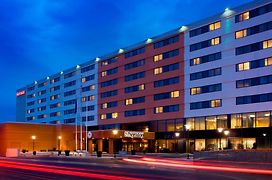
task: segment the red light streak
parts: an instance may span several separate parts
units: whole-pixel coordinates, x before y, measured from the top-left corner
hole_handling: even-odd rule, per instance
[[[224,166],[226,167],[220,167],[216,165],[213,165],[207,166],[208,164],[199,165],[186,163],[182,162],[180,163],[176,161],[175,163],[172,162],[168,160],[162,160],[147,158],[142,158],[141,160],[129,159],[122,159],[125,161],[135,163],[146,164],[164,166],[169,167],[182,168],[186,168],[203,170],[220,171],[232,172],[243,173],[259,174],[263,174],[272,175],[272,170],[266,169],[257,169],[233,167],[229,166],[230,167]]]

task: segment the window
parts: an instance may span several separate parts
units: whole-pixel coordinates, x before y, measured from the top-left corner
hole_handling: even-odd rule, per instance
[[[141,84],[139,85],[128,87],[126,87],[124,91],[126,92],[124,93],[130,93],[144,90],[145,88],[145,84]]]
[[[72,90],[70,91],[64,92],[64,97],[71,96],[71,95],[75,95],[76,94],[76,90]]]
[[[27,121],[35,120],[35,116],[29,116],[31,117],[27,117]]]
[[[93,95],[89,95],[91,96],[85,96],[81,98],[81,102],[91,101],[95,99],[95,96]]]
[[[170,78],[157,81],[154,81],[154,86],[155,88],[165,86],[171,85],[179,83],[179,77],[172,77],[174,78]]]
[[[139,54],[141,54],[145,52],[145,47],[143,47],[138,49],[125,53],[125,58],[127,58],[138,55]]]
[[[33,91],[35,88],[35,86],[30,86],[32,87],[28,87],[27,90],[28,91]]]
[[[238,64],[238,65],[237,68],[238,66],[238,71],[243,71],[251,69],[250,68],[250,62],[246,62]]]
[[[51,101],[52,100],[55,100],[60,98],[60,94],[58,94],[50,96]]]
[[[84,83],[91,80],[94,80],[95,76],[93,73],[92,75],[84,77],[81,79],[82,83]]]
[[[246,36],[247,36],[247,30],[245,29],[243,30],[237,31],[235,34],[235,38],[237,39],[242,38]]]
[[[221,27],[221,22],[219,21],[217,22],[216,22],[206,25],[190,31],[190,37],[192,37],[200,35],[208,32],[211,31],[218,29]]]
[[[82,92],[85,92],[90,91],[95,89],[95,85],[93,84],[94,85],[87,86],[82,88]]]
[[[257,112],[256,115],[256,120],[255,127],[269,127],[270,125],[270,113],[269,111],[267,112]]]
[[[75,118],[71,118],[67,119],[64,119],[64,124],[76,123],[75,122]]]
[[[118,68],[112,68],[114,69],[105,70],[107,71],[102,71],[101,74],[102,77],[110,75],[115,74],[118,72]]]
[[[175,43],[179,41],[179,36],[175,36],[170,38],[154,43],[153,45],[154,49],[162,47],[168,45]]]
[[[61,103],[55,103],[50,105],[50,109],[52,109],[57,108],[61,106]]]
[[[222,89],[222,85],[220,82],[219,84],[215,84],[209,85],[198,87],[194,87],[190,89],[191,95],[193,95],[207,93],[219,91],[223,90]]]
[[[203,117],[197,117],[199,118],[194,118],[194,130],[205,130],[205,118]]]
[[[145,102],[145,97],[144,96],[140,97],[127,99],[125,101],[125,105],[128,105],[141,103]]]
[[[157,68],[154,69],[154,73],[155,75],[158,74],[167,72],[172,71],[179,69],[179,63],[174,63],[176,64],[172,64]]]
[[[118,79],[112,79],[114,80],[104,81],[106,82],[101,82],[101,88],[110,86],[114,85],[118,83]]]
[[[190,80],[193,81],[191,80],[195,80],[211,77],[221,75],[221,67],[219,68],[217,68],[204,71],[194,73],[190,74]]]
[[[243,88],[253,86],[263,85],[272,83],[272,75],[266,75],[268,76],[264,76],[252,78],[240,80],[236,81],[236,88]]]
[[[125,114],[125,118],[126,117],[136,116],[145,115],[145,109],[139,109],[135,110],[125,111],[124,116]]]
[[[38,84],[38,88],[39,88],[43,87],[47,85],[47,82],[43,82],[43,83]]]
[[[211,39],[211,45],[218,45],[220,42],[220,38],[219,37]]]
[[[267,102],[272,101],[272,93],[267,93],[263,94],[259,94],[255,95],[244,96],[236,97],[236,105],[247,104],[258,103],[263,102]]]
[[[101,104],[101,109],[112,108],[113,107],[117,107],[118,106],[118,102],[116,101],[111,101],[113,102],[109,102]]]
[[[244,21],[249,19],[249,11],[245,12],[237,16],[236,19],[237,19],[236,22],[239,22]]]
[[[119,93],[118,92],[117,90],[112,90],[114,91],[109,91],[101,93],[101,98],[103,98],[115,96]]]
[[[251,10],[246,12],[244,12],[240,14],[235,16],[235,21],[236,23],[247,20],[251,18],[255,17],[268,13],[272,11],[272,3],[265,5]]]
[[[268,58],[266,58],[265,61],[265,66],[271,66],[272,64],[272,57]]]
[[[117,62],[118,57],[115,57],[102,61],[101,66],[106,66],[113,63]]]
[[[198,102],[190,103],[190,110],[203,109],[210,108],[221,107],[222,105],[221,99],[215,99],[217,100],[202,101]]]
[[[153,97],[155,101],[157,100],[161,100],[166,99],[175,98],[179,97],[179,91],[171,91],[173,92],[168,92],[164,93],[154,94]]]
[[[76,112],[76,109],[74,108],[72,109],[70,109],[64,110],[64,115],[73,114],[77,113]]]
[[[46,90],[41,90],[43,91],[39,91],[38,94],[40,96],[44,94],[46,94]]]
[[[218,37],[208,40],[193,44],[190,45],[190,52],[205,48],[212,46],[217,45],[221,43],[221,37]]]
[[[154,109],[154,113],[156,114],[161,113],[176,112],[179,111],[179,105],[170,105],[168,106],[155,107]]]
[[[89,106],[85,106],[81,108],[81,111],[84,112],[89,111],[93,111],[95,108],[95,106],[93,105]]]
[[[55,77],[57,78],[51,79],[51,84],[53,84],[59,81],[60,81],[60,77]]]
[[[30,109],[26,111],[28,115],[29,114],[34,113],[35,110],[34,109]]]
[[[125,76],[125,80],[126,82],[129,81],[138,79],[146,77],[145,76],[145,72],[141,72],[137,73]]]
[[[50,92],[54,92],[58,90],[60,90],[60,86],[61,85],[50,88]]]
[[[201,64],[214,61],[221,59],[221,52],[216,52],[218,53],[215,53],[207,55],[200,57],[194,58],[190,60],[190,66],[198,65]]]
[[[272,39],[268,40],[266,40],[264,41],[251,44],[239,47],[235,49],[236,51],[236,55],[239,55],[248,53],[258,51],[264,49],[271,48],[272,46]]]
[[[27,95],[28,100],[29,99],[35,97],[35,93]]]
[[[236,65],[236,71],[243,71],[251,69],[259,68],[267,66],[271,66],[272,64],[272,57],[270,57],[266,58],[257,60],[250,61],[241,63]]]
[[[95,65],[93,64],[91,65],[87,65],[89,66],[84,67],[81,69],[81,73],[84,73],[94,69],[95,67]]]
[[[74,76],[75,74],[76,76],[76,71],[74,71],[69,73],[68,73],[64,75],[64,79],[66,79]]]
[[[39,119],[43,119],[47,117],[47,115],[45,114],[40,114],[42,115],[38,115],[37,118]]]
[[[272,46],[272,39],[264,41],[263,42],[263,49],[271,48]]]
[[[76,85],[76,80],[72,81],[71,81],[64,84],[64,88],[70,87]]]
[[[64,101],[64,106],[73,105],[77,103],[77,100],[75,99],[70,100]]]
[[[143,59],[135,62],[134,62],[126,64],[125,63],[124,69],[127,70],[142,66],[145,64],[145,60]]]
[[[52,112],[54,113],[50,113],[50,117],[55,117],[60,116],[60,112]]]
[[[38,103],[40,104],[46,102],[46,98],[41,98],[43,99],[38,99]]]
[[[221,26],[221,22],[219,21],[220,22],[216,22],[209,25],[209,30],[212,31],[220,28]]]
[[[100,119],[103,119],[101,120],[106,119],[114,119],[118,117],[118,113],[116,112],[113,113],[101,114]]]
[[[94,121],[95,117],[93,115],[91,116],[87,116],[87,121]],[[86,117],[82,117],[82,122],[86,122]]]
[[[169,51],[162,54],[155,55],[153,59],[154,61],[155,62],[165,59],[177,56],[179,55],[179,49],[174,49],[176,50]]]
[[[27,106],[31,106],[35,104],[35,101],[30,101],[32,102],[28,102],[27,105]]]

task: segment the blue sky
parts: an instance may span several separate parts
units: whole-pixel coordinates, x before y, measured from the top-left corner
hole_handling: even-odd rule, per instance
[[[0,121],[15,121],[16,99],[15,94],[17,89],[34,81],[94,58],[111,52],[122,47],[125,47],[151,37],[215,14],[223,12],[226,7],[235,7],[251,1],[252,0],[152,0],[41,0],[0,0],[0,77]]]

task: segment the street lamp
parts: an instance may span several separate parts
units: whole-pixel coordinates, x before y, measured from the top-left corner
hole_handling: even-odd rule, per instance
[[[185,124],[184,126],[185,126],[186,131],[188,131],[188,138],[187,138],[187,141],[188,141],[186,144],[188,143],[188,146],[186,145],[186,147],[188,147],[188,153],[190,151],[190,143],[189,143],[189,130],[190,130],[191,126],[190,124]],[[189,159],[189,153],[187,158]],[[187,149],[187,148],[186,149]],[[187,151],[187,150],[186,150]]]
[[[33,135],[31,137],[33,145],[33,150],[34,152],[35,143],[36,137],[37,136]]]
[[[229,130],[225,130],[224,133],[225,136],[227,136],[231,133],[230,132]],[[226,140],[227,146],[228,149],[228,137],[226,137],[227,141]]]
[[[178,150],[178,139],[180,135],[180,133],[179,132],[175,132],[176,141],[175,148],[176,154]]]
[[[115,136],[116,135],[118,134],[118,130],[114,129],[116,130],[112,130],[112,132]]]
[[[60,150],[60,142],[62,138],[61,136],[58,136],[58,150]]]
[[[221,138],[221,133],[223,132],[223,128],[219,128],[217,129],[220,134],[220,147],[219,147],[221,151],[222,149],[222,144],[221,140],[222,136]]]

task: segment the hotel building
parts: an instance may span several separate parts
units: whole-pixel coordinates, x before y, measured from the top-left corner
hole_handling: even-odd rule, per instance
[[[222,13],[200,21],[176,29],[156,37],[150,38],[138,44],[125,48],[120,49],[113,53],[93,60],[26,86],[17,91],[17,121],[59,124],[87,123],[89,131],[109,131],[113,129],[132,132],[155,132],[155,140],[135,139],[128,139],[121,136],[116,140],[120,145],[115,146],[129,151],[133,149],[140,150],[145,148],[153,152],[189,152],[207,150],[216,150],[226,148],[238,149],[267,148],[272,147],[272,73],[272,3],[268,0],[261,0],[252,2],[236,8],[225,9]],[[98,146],[109,140],[101,135]],[[97,140],[93,140],[94,145]]]

